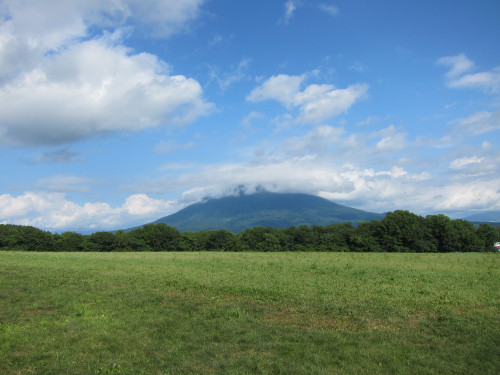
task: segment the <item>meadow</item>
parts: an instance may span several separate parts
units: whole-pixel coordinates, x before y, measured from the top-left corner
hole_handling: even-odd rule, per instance
[[[75,253],[0,252],[0,374],[473,374],[499,374],[500,367],[500,255],[492,253],[439,254],[341,253],[292,252],[284,253],[177,252],[145,253]]]

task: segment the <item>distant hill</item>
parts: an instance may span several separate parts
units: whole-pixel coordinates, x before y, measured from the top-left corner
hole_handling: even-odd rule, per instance
[[[230,196],[218,199],[209,199],[203,202],[191,205],[171,215],[161,218],[153,223],[163,223],[176,228],[181,232],[192,231],[224,229],[236,233],[257,226],[269,226],[277,228],[287,228],[291,226],[310,225],[319,225],[323,226],[334,223],[349,222],[355,223],[381,219],[386,215],[368,212],[337,204],[321,197],[306,194],[276,193],[262,192],[251,195]]]
[[[488,212],[484,212],[476,214],[471,215],[464,218],[466,220],[473,222],[490,222],[499,223],[500,221],[500,211],[486,211]]]

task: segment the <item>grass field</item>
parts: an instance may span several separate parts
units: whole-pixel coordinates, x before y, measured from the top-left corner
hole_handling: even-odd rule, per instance
[[[56,253],[0,252],[0,374],[464,374],[500,374],[500,255],[492,254],[226,253]]]

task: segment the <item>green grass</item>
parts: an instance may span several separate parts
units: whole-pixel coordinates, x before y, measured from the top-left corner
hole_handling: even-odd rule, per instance
[[[0,374],[463,374],[498,374],[500,370],[500,257],[496,254],[381,254],[331,253],[64,253],[0,252]]]

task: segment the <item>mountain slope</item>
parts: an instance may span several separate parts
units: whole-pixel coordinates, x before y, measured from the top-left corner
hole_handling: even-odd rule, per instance
[[[263,192],[258,194],[233,196],[216,199],[210,199],[204,202],[191,205],[176,213],[162,218],[154,222],[167,224],[176,228],[182,232],[187,231],[212,230],[223,229],[237,233],[256,226],[271,226],[277,228],[287,228],[293,225],[325,225],[342,222],[367,222],[373,219],[380,220],[385,215],[355,209],[340,205],[316,196],[304,194],[283,194]]]
[[[500,211],[486,211],[488,212],[484,212],[476,214],[470,215],[463,219],[474,222],[500,222]]]

